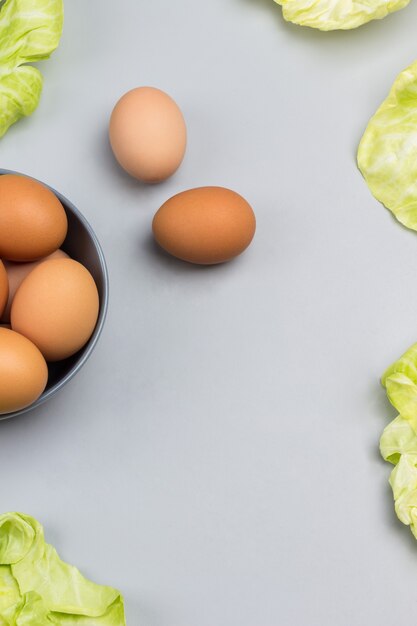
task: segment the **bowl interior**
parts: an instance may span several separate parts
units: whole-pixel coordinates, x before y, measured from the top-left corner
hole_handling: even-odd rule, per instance
[[[0,420],[27,412],[42,403],[53,395],[67,383],[79,370],[88,358],[94,348],[102,329],[107,311],[108,297],[108,275],[103,252],[95,234],[88,222],[73,204],[58,192],[50,187],[63,205],[68,219],[68,231],[66,239],[61,247],[70,257],[84,265],[93,276],[98,290],[100,303],[98,320],[94,331],[86,345],[74,355],[62,361],[48,364],[49,377],[46,389],[37,401],[25,409],[12,413],[0,415]],[[0,175],[8,173],[19,174],[9,170],[0,170]]]

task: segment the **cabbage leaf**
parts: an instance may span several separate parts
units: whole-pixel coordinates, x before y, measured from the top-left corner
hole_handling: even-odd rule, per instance
[[[410,0],[368,0],[364,1],[358,0],[274,0],[281,5],[284,19],[295,24],[306,26],[326,31],[352,29],[372,20],[384,18],[390,13],[403,8],[408,4]]]
[[[39,71],[34,67],[28,66],[17,67],[15,71],[0,78],[0,137],[4,134],[12,124],[19,120],[23,116],[29,116],[37,107],[42,89],[42,77]]]
[[[398,463],[402,455],[409,454],[413,454],[417,455],[417,435],[411,423],[399,415],[385,428],[380,440],[380,449],[382,457],[387,461],[395,465]]]
[[[401,415],[403,417],[413,421],[417,420],[417,344],[414,344],[411,348],[404,353],[395,363],[388,368],[382,377],[382,384],[386,387],[388,399]]]
[[[415,537],[417,538],[417,454],[403,454],[392,472],[390,479],[390,483],[393,493],[395,505],[395,511],[398,517],[405,525],[409,525]]]
[[[37,107],[41,94],[43,81],[39,70],[26,64],[48,58],[58,45],[61,36],[63,23],[63,0],[6,0],[0,11],[0,137],[6,132],[11,125],[23,116],[30,115]]]
[[[33,518],[27,515],[16,513],[0,514],[0,626],[125,626],[123,598],[118,591],[110,587],[98,585],[88,580],[74,567],[62,561],[54,548],[45,542],[42,526]]]
[[[417,539],[417,344],[416,343],[389,367],[383,375],[381,381],[387,392],[387,397],[400,414],[383,430],[380,442],[380,449],[382,457],[387,461],[395,465],[390,477],[390,484],[392,488],[395,505],[395,510],[398,517],[404,524],[409,525],[413,533]]]
[[[373,195],[388,208],[401,223],[409,228],[417,230],[417,60],[397,76],[388,96],[371,119],[361,140],[358,151],[358,165]]]

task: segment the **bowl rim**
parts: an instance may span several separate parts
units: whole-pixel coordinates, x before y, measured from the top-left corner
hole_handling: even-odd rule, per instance
[[[62,194],[53,187],[34,177],[17,171],[0,168],[0,176],[7,174],[12,174],[26,177],[36,181],[50,189],[60,201],[81,223],[86,230],[94,245],[98,256],[100,267],[103,277],[103,292],[100,298],[100,304],[99,313],[96,325],[92,335],[90,338],[84,353],[67,374],[54,385],[40,396],[37,400],[28,406],[17,411],[0,415],[0,421],[24,414],[38,407],[51,398],[77,374],[87,361],[94,349],[102,332],[108,309],[109,295],[109,280],[108,271],[102,247],[93,229],[88,221],[78,208]]]

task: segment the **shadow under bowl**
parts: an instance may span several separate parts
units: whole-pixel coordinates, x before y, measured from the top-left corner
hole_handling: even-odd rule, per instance
[[[0,420],[6,419],[23,414],[34,409],[49,399],[65,386],[79,371],[91,354],[101,334],[107,313],[109,285],[107,269],[103,252],[99,242],[91,226],[82,214],[72,203],[56,190],[39,180],[57,196],[64,207],[68,221],[68,230],[66,238],[61,247],[69,256],[86,267],[94,278],[99,294],[99,313],[94,332],[85,346],[75,354],[67,359],[53,363],[48,363],[48,383],[42,395],[33,403],[27,407],[15,412],[0,415]],[[0,175],[13,174],[26,175],[10,170],[0,169]]]

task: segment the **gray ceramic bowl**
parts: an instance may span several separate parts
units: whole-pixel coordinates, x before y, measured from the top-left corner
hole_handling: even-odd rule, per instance
[[[98,289],[100,300],[99,316],[94,332],[87,344],[77,353],[71,357],[60,362],[48,364],[49,374],[47,387],[38,400],[24,409],[11,413],[0,415],[0,420],[7,419],[27,412],[34,409],[57,393],[80,370],[91,354],[101,333],[105,320],[108,304],[108,275],[104,256],[98,240],[92,228],[84,217],[73,204],[53,188],[49,187],[59,199],[63,205],[68,219],[68,231],[67,236],[61,248],[72,258],[83,264],[92,274]],[[0,175],[9,174],[20,174],[10,170],[0,169]]]

